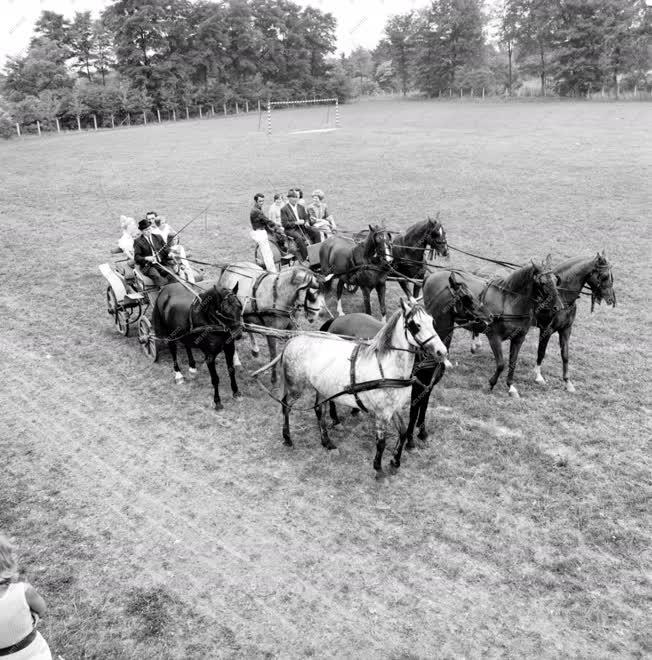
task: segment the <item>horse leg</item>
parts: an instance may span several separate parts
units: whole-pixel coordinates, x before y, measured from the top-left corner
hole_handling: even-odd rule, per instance
[[[332,427],[339,425],[341,421],[338,415],[336,405],[333,401],[329,401],[329,414],[332,421]]]
[[[231,336],[229,336],[223,348],[233,396],[234,399],[241,400],[244,396],[240,393],[235,376],[235,364],[234,360],[235,352],[235,342]]]
[[[254,357],[258,356],[260,351],[258,345],[256,337],[254,333],[248,333],[250,341],[251,347],[251,352]]]
[[[369,315],[373,314],[372,313],[371,306],[371,290],[365,286],[361,286],[363,297],[365,313]]]
[[[509,395],[515,398],[520,398],[517,388],[513,384],[514,375],[519,353],[525,338],[525,333],[520,333],[512,337],[510,344],[510,354],[508,371],[507,382]]]
[[[282,430],[284,440],[283,444],[287,446],[294,446],[291,438],[290,429],[289,418],[291,406],[288,402],[290,396],[285,392],[281,400],[282,404],[282,411],[284,420],[283,425],[283,432]]]
[[[572,328],[572,326],[570,325],[559,331],[559,338],[562,362],[563,366],[563,379],[565,383],[566,391],[573,393],[576,390],[568,375],[569,349],[569,345]]]
[[[269,353],[271,362],[276,356],[276,338],[269,336],[266,337],[267,340]],[[274,387],[277,383],[277,366],[276,364],[272,367],[271,376],[271,382]]]
[[[219,394],[219,379],[215,364],[216,355],[210,355],[206,353],[206,361],[212,384],[214,388],[214,408],[219,411],[223,409]]]
[[[421,290],[421,285],[416,283],[414,283],[413,290],[413,296],[415,299],[418,298]]]
[[[196,364],[192,350],[190,346],[186,345],[185,347],[189,365],[189,377],[194,378],[197,372]]]
[[[541,384],[545,384],[545,380],[541,373],[541,365],[545,357],[548,343],[552,333],[546,329],[540,329],[537,356],[537,363],[535,369],[535,381]]]
[[[315,411],[317,418],[320,431],[321,442],[322,446],[329,450],[337,448],[336,447],[329,438],[326,424],[324,416],[326,404],[320,403],[320,395],[317,391],[315,402]]]
[[[395,413],[392,419],[394,420],[398,428],[399,434],[392,458],[390,461],[390,465],[393,470],[397,470],[400,466],[401,462],[402,453],[407,437],[407,432],[402,419],[399,413]]]
[[[342,307],[341,301],[343,293],[344,287],[344,281],[342,276],[338,280],[336,291],[337,303],[337,312],[339,316],[343,316],[344,314]]]
[[[505,367],[501,338],[494,334],[490,334],[488,338],[496,363],[496,368],[495,372],[489,381],[492,391]]]
[[[407,280],[401,279],[400,278],[399,283],[399,284],[402,290],[406,296],[410,297],[409,283]]]
[[[376,471],[376,477],[381,478],[385,476],[385,474],[382,468],[382,457],[385,449],[386,443],[385,437],[386,427],[385,421],[378,418],[375,421],[376,449],[376,454],[373,462],[373,466]]]
[[[174,374],[176,384],[181,384],[184,382],[184,378],[178,364],[177,351],[177,342],[172,340],[169,344],[170,351],[172,355],[173,360],[173,364]]]
[[[384,280],[376,285],[376,290],[379,302],[380,309],[383,323],[387,322],[386,306],[385,302],[386,292],[386,285]]]

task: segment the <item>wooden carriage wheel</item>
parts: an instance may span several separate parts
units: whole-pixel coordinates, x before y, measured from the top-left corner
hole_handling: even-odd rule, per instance
[[[110,315],[114,317],[114,321],[118,332],[124,336],[129,336],[129,318],[128,314],[118,303],[112,287],[108,285],[106,294],[107,300],[107,310]]]
[[[156,362],[158,358],[158,348],[157,341],[152,331],[152,326],[148,317],[142,316],[139,321],[138,326],[138,339],[145,354],[149,357],[152,362]]]

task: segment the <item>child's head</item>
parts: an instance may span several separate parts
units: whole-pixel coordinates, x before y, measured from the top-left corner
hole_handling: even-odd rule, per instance
[[[18,577],[18,569],[16,561],[13,555],[13,549],[9,541],[4,535],[0,534],[0,585],[5,583],[10,582]]]

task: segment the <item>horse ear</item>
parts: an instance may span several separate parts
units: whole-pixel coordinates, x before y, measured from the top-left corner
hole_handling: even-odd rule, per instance
[[[373,232],[374,230],[374,229],[370,223],[368,226],[370,231]]]
[[[237,294],[239,287],[239,282],[236,282],[235,286],[233,287],[232,292],[233,294]]]
[[[549,271],[552,267],[552,255],[550,252],[546,257],[544,264],[544,267]]]
[[[606,248],[603,248],[601,253],[600,254],[601,258],[605,260],[606,261],[607,259]]]

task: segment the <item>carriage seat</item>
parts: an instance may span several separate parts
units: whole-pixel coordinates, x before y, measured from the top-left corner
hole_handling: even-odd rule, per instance
[[[143,273],[138,265],[135,265],[133,270],[137,279],[142,283],[143,287],[148,288],[158,288],[154,281]]]

